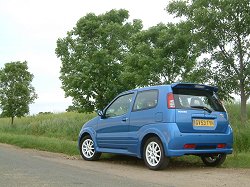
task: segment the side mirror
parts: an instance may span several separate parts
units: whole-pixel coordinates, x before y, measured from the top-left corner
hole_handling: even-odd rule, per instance
[[[102,119],[104,116],[103,111],[101,110],[97,110],[98,117],[99,115]]]

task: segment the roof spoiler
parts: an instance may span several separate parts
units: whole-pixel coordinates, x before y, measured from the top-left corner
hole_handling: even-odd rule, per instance
[[[187,83],[175,83],[171,84],[172,89],[173,88],[177,88],[190,89],[205,90],[209,91],[216,92],[218,91],[218,87],[210,86],[201,84]]]

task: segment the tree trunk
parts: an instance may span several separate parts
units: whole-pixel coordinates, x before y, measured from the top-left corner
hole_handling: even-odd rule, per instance
[[[247,106],[246,108],[247,97],[245,93],[244,86],[242,85],[240,85],[241,93],[241,122],[244,126],[245,125],[247,118]]]
[[[12,115],[11,120],[11,125],[13,125],[14,121],[14,117]]]
[[[247,100],[247,96],[244,88],[245,88],[244,72],[243,55],[242,47],[242,43],[240,35],[240,33],[237,33],[238,45],[239,54],[240,70],[240,75],[239,80],[240,78],[240,87],[241,103],[241,122],[244,126],[246,123],[247,117],[246,104]]]

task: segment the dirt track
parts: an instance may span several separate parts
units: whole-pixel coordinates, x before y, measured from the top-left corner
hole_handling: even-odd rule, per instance
[[[78,157],[69,157],[65,155],[27,149],[20,149],[10,145],[0,144],[0,177],[1,185],[8,186],[110,186],[151,186],[233,186],[250,186],[250,169],[236,169],[214,168],[210,168],[198,166],[183,167],[179,165],[171,165],[171,167],[162,171],[153,171],[149,170],[144,166],[143,162],[137,159],[126,157],[118,157],[111,159],[103,159],[99,161],[91,162],[84,161]]]

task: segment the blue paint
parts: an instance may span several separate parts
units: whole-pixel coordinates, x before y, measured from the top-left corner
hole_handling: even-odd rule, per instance
[[[199,155],[199,154],[222,153],[231,154],[233,150],[233,134],[232,129],[229,123],[226,111],[221,108],[220,106],[218,110],[212,109],[211,113],[205,110],[190,107],[184,108],[177,107],[173,109],[168,109],[167,98],[168,93],[175,93],[179,89],[203,91],[202,92],[211,94],[218,91],[217,87],[187,83],[173,83],[175,84],[148,87],[127,91],[117,96],[103,111],[104,115],[108,108],[119,98],[127,94],[131,94],[131,98],[129,106],[126,112],[121,115],[109,117],[102,116],[98,116],[83,125],[79,135],[79,144],[83,135],[88,134],[92,137],[96,152],[102,152],[124,154],[142,158],[142,154],[143,140],[149,133],[159,137],[164,147],[165,156],[172,157],[190,154]],[[149,90],[157,90],[157,102],[153,107],[139,110],[133,110],[135,101],[138,94]],[[214,126],[193,126],[193,119],[214,120]],[[196,149],[184,149],[184,144],[196,144]],[[216,148],[217,144],[222,144],[226,144],[226,148]]]

